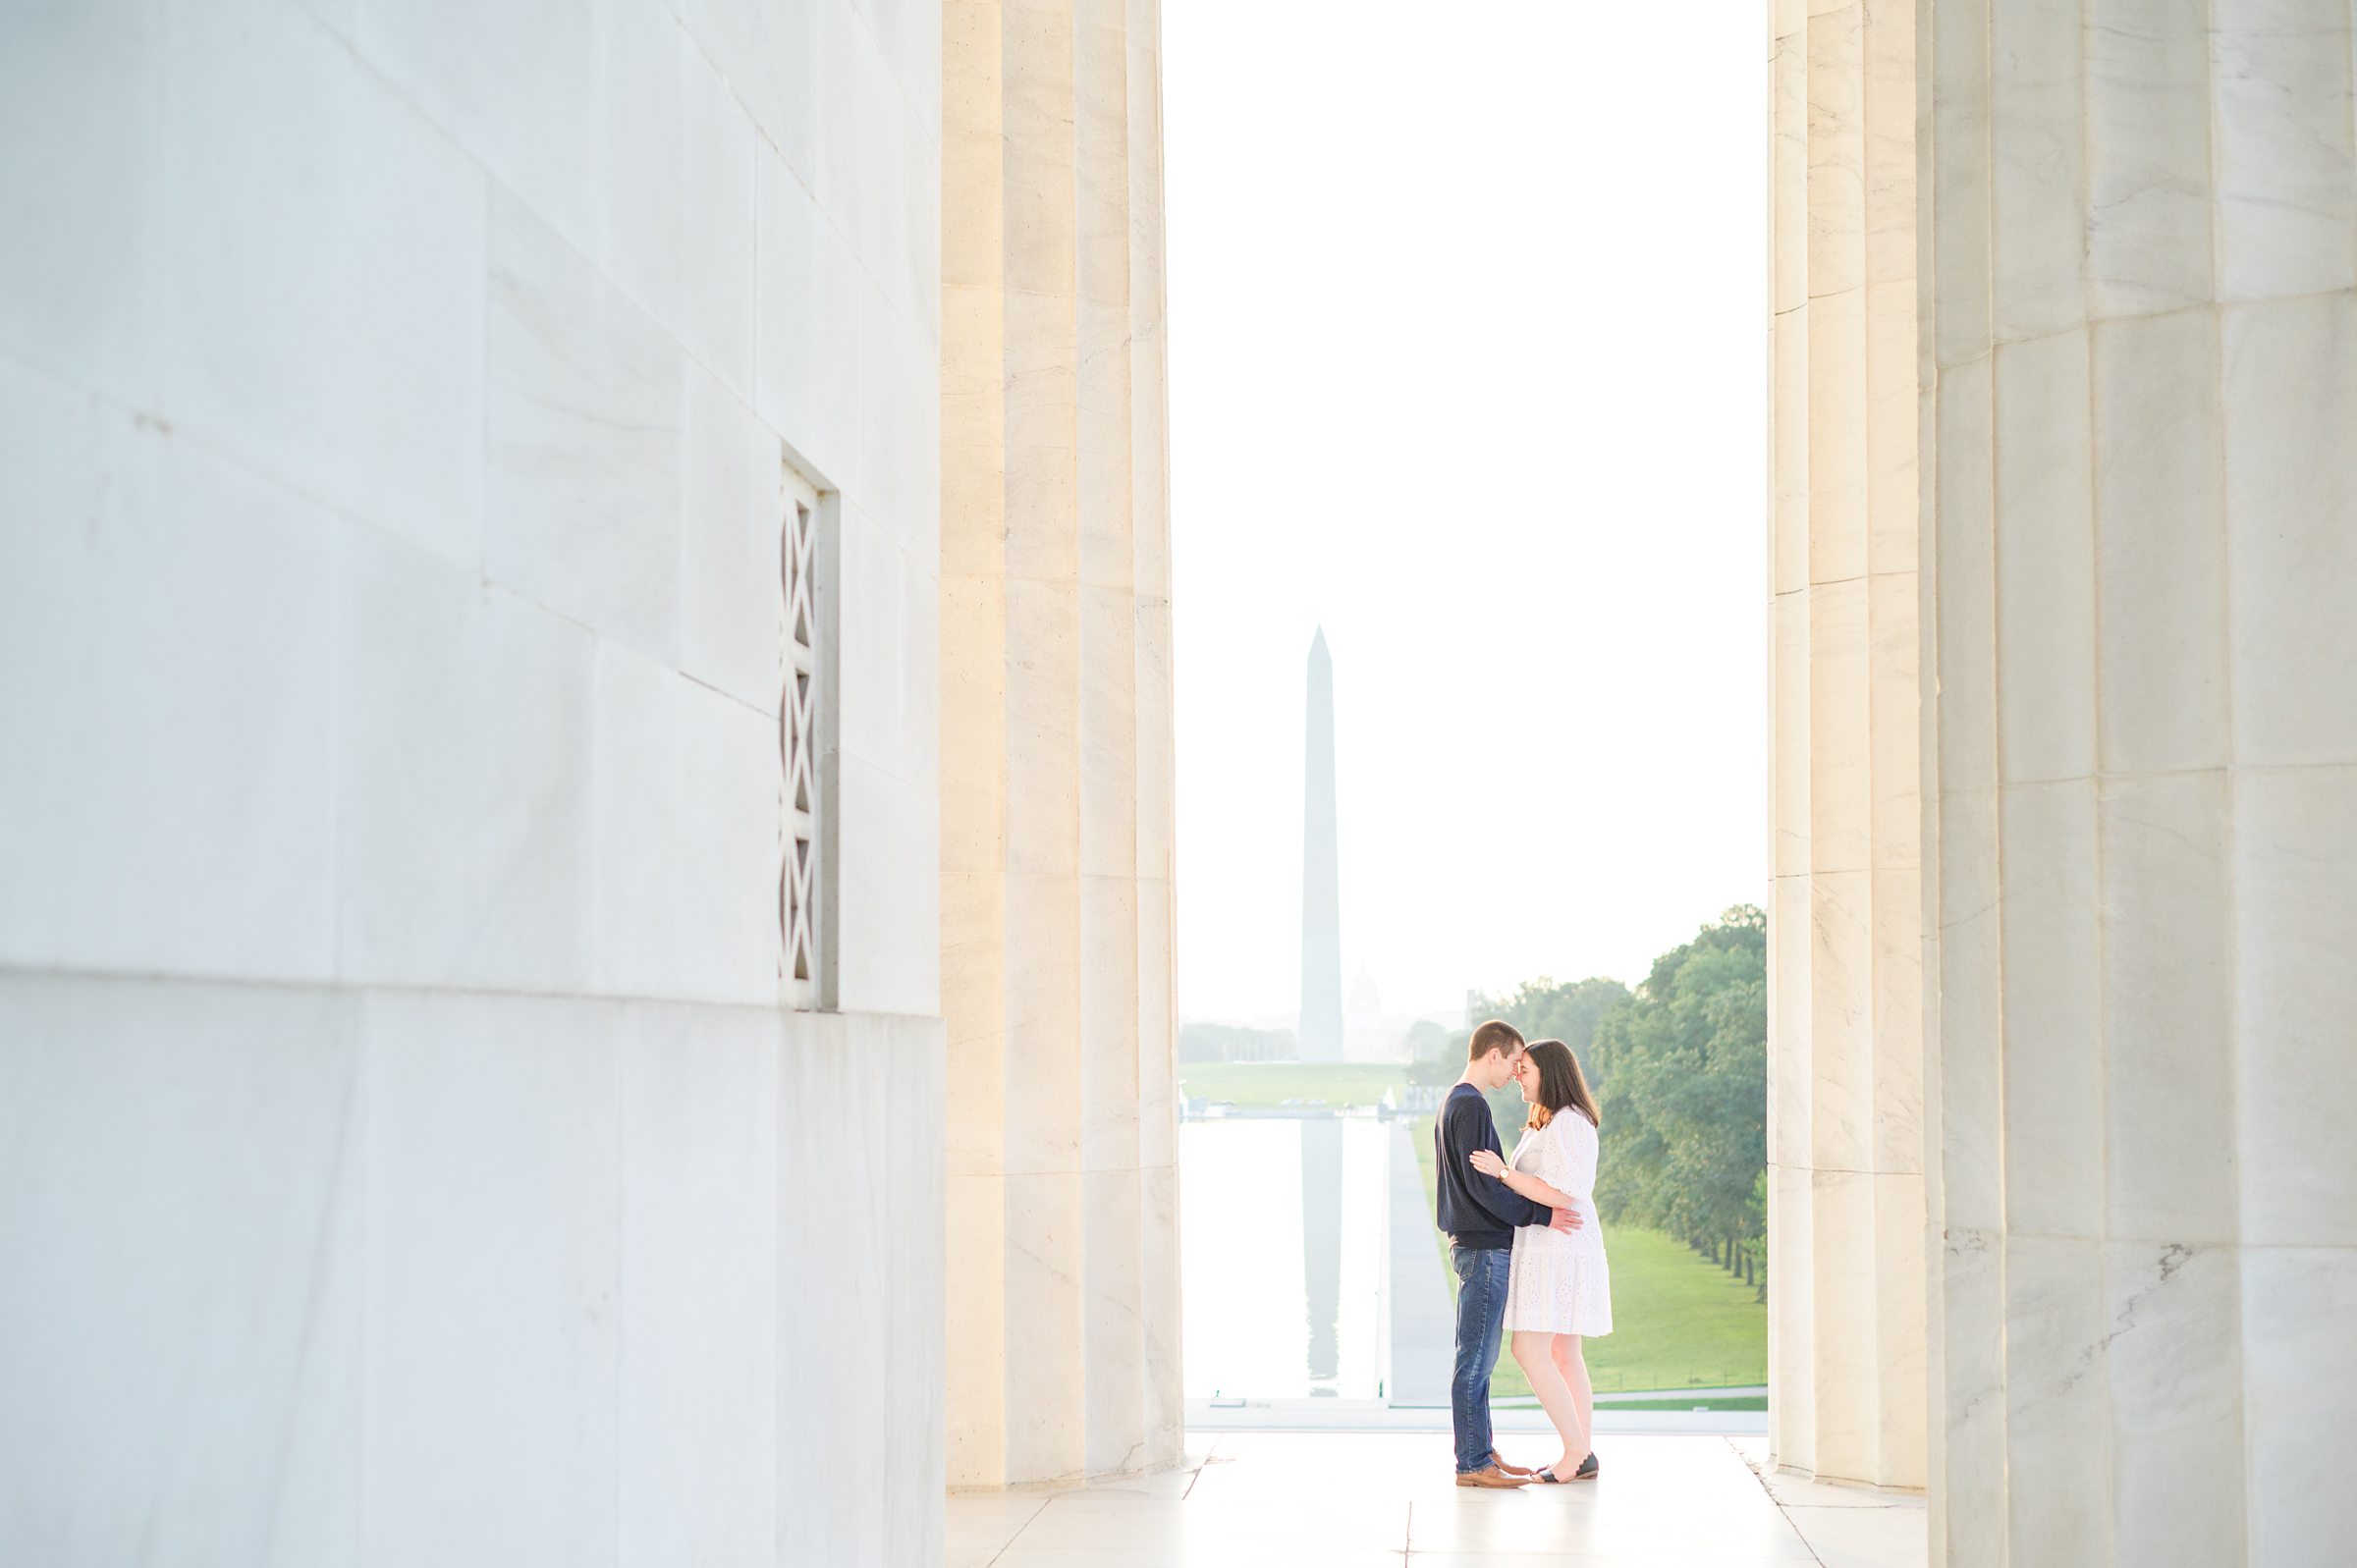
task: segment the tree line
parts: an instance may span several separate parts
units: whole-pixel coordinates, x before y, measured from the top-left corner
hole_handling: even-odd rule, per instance
[[[1759,908],[1740,904],[1657,960],[1634,992],[1611,979],[1527,981],[1510,995],[1476,998],[1475,1016],[1504,1018],[1530,1039],[1561,1038],[1574,1051],[1597,1097],[1605,1133],[1596,1196],[1603,1219],[1659,1229],[1679,1238],[1766,1293],[1766,920]],[[1468,1031],[1458,1031],[1411,1069],[1411,1081],[1451,1082],[1460,1073]],[[1491,1098],[1503,1141],[1510,1150],[1526,1115],[1517,1092],[1510,1087]]]

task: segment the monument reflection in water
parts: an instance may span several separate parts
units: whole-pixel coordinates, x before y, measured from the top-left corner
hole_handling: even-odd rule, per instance
[[[1389,1375],[1386,1303],[1392,1128],[1370,1116],[1262,1116],[1186,1120],[1179,1130],[1185,1393],[1195,1399],[1378,1398]]]

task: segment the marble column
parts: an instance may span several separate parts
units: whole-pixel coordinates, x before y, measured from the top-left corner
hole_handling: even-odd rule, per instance
[[[1828,1478],[1911,1488],[1924,1485],[1926,1440],[1918,657],[1914,0],[1830,5],[1781,0],[1772,10],[1772,682],[1770,997],[1770,1444],[1780,1465]]]
[[[952,1486],[1002,1487],[1147,1468],[1177,1458],[1181,1438],[1174,1075],[1171,623],[1165,421],[1158,7],[1154,0],[947,0],[944,7],[942,719],[943,1005],[949,1028],[949,1475]]]
[[[2357,1535],[2357,1493],[2335,1472],[2357,1362],[2357,194],[2351,126],[2351,9],[2345,0],[2049,5],[2017,0],[1939,0],[1928,8],[1926,148],[1933,461],[1925,546],[1937,568],[1931,626],[1938,936],[1933,1212],[1946,1239],[1937,1269],[1937,1561],[2198,1565],[2344,1561]]]

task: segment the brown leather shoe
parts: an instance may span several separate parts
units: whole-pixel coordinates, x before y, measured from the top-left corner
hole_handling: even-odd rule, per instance
[[[1507,1461],[1493,1449],[1489,1457],[1491,1465],[1507,1475],[1526,1478],[1532,1476],[1536,1473],[1534,1468],[1517,1466]]]
[[[1508,1475],[1494,1463],[1478,1471],[1456,1473],[1455,1485],[1461,1487],[1470,1487],[1500,1489],[1516,1488],[1529,1484],[1526,1476]]]

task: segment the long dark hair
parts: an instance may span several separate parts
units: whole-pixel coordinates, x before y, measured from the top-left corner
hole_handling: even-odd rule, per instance
[[[1576,1109],[1596,1127],[1600,1128],[1600,1112],[1574,1053],[1562,1040],[1546,1039],[1528,1043],[1526,1054],[1539,1067],[1538,1095],[1531,1105],[1527,1125],[1534,1128],[1546,1126],[1555,1112],[1568,1106]]]

